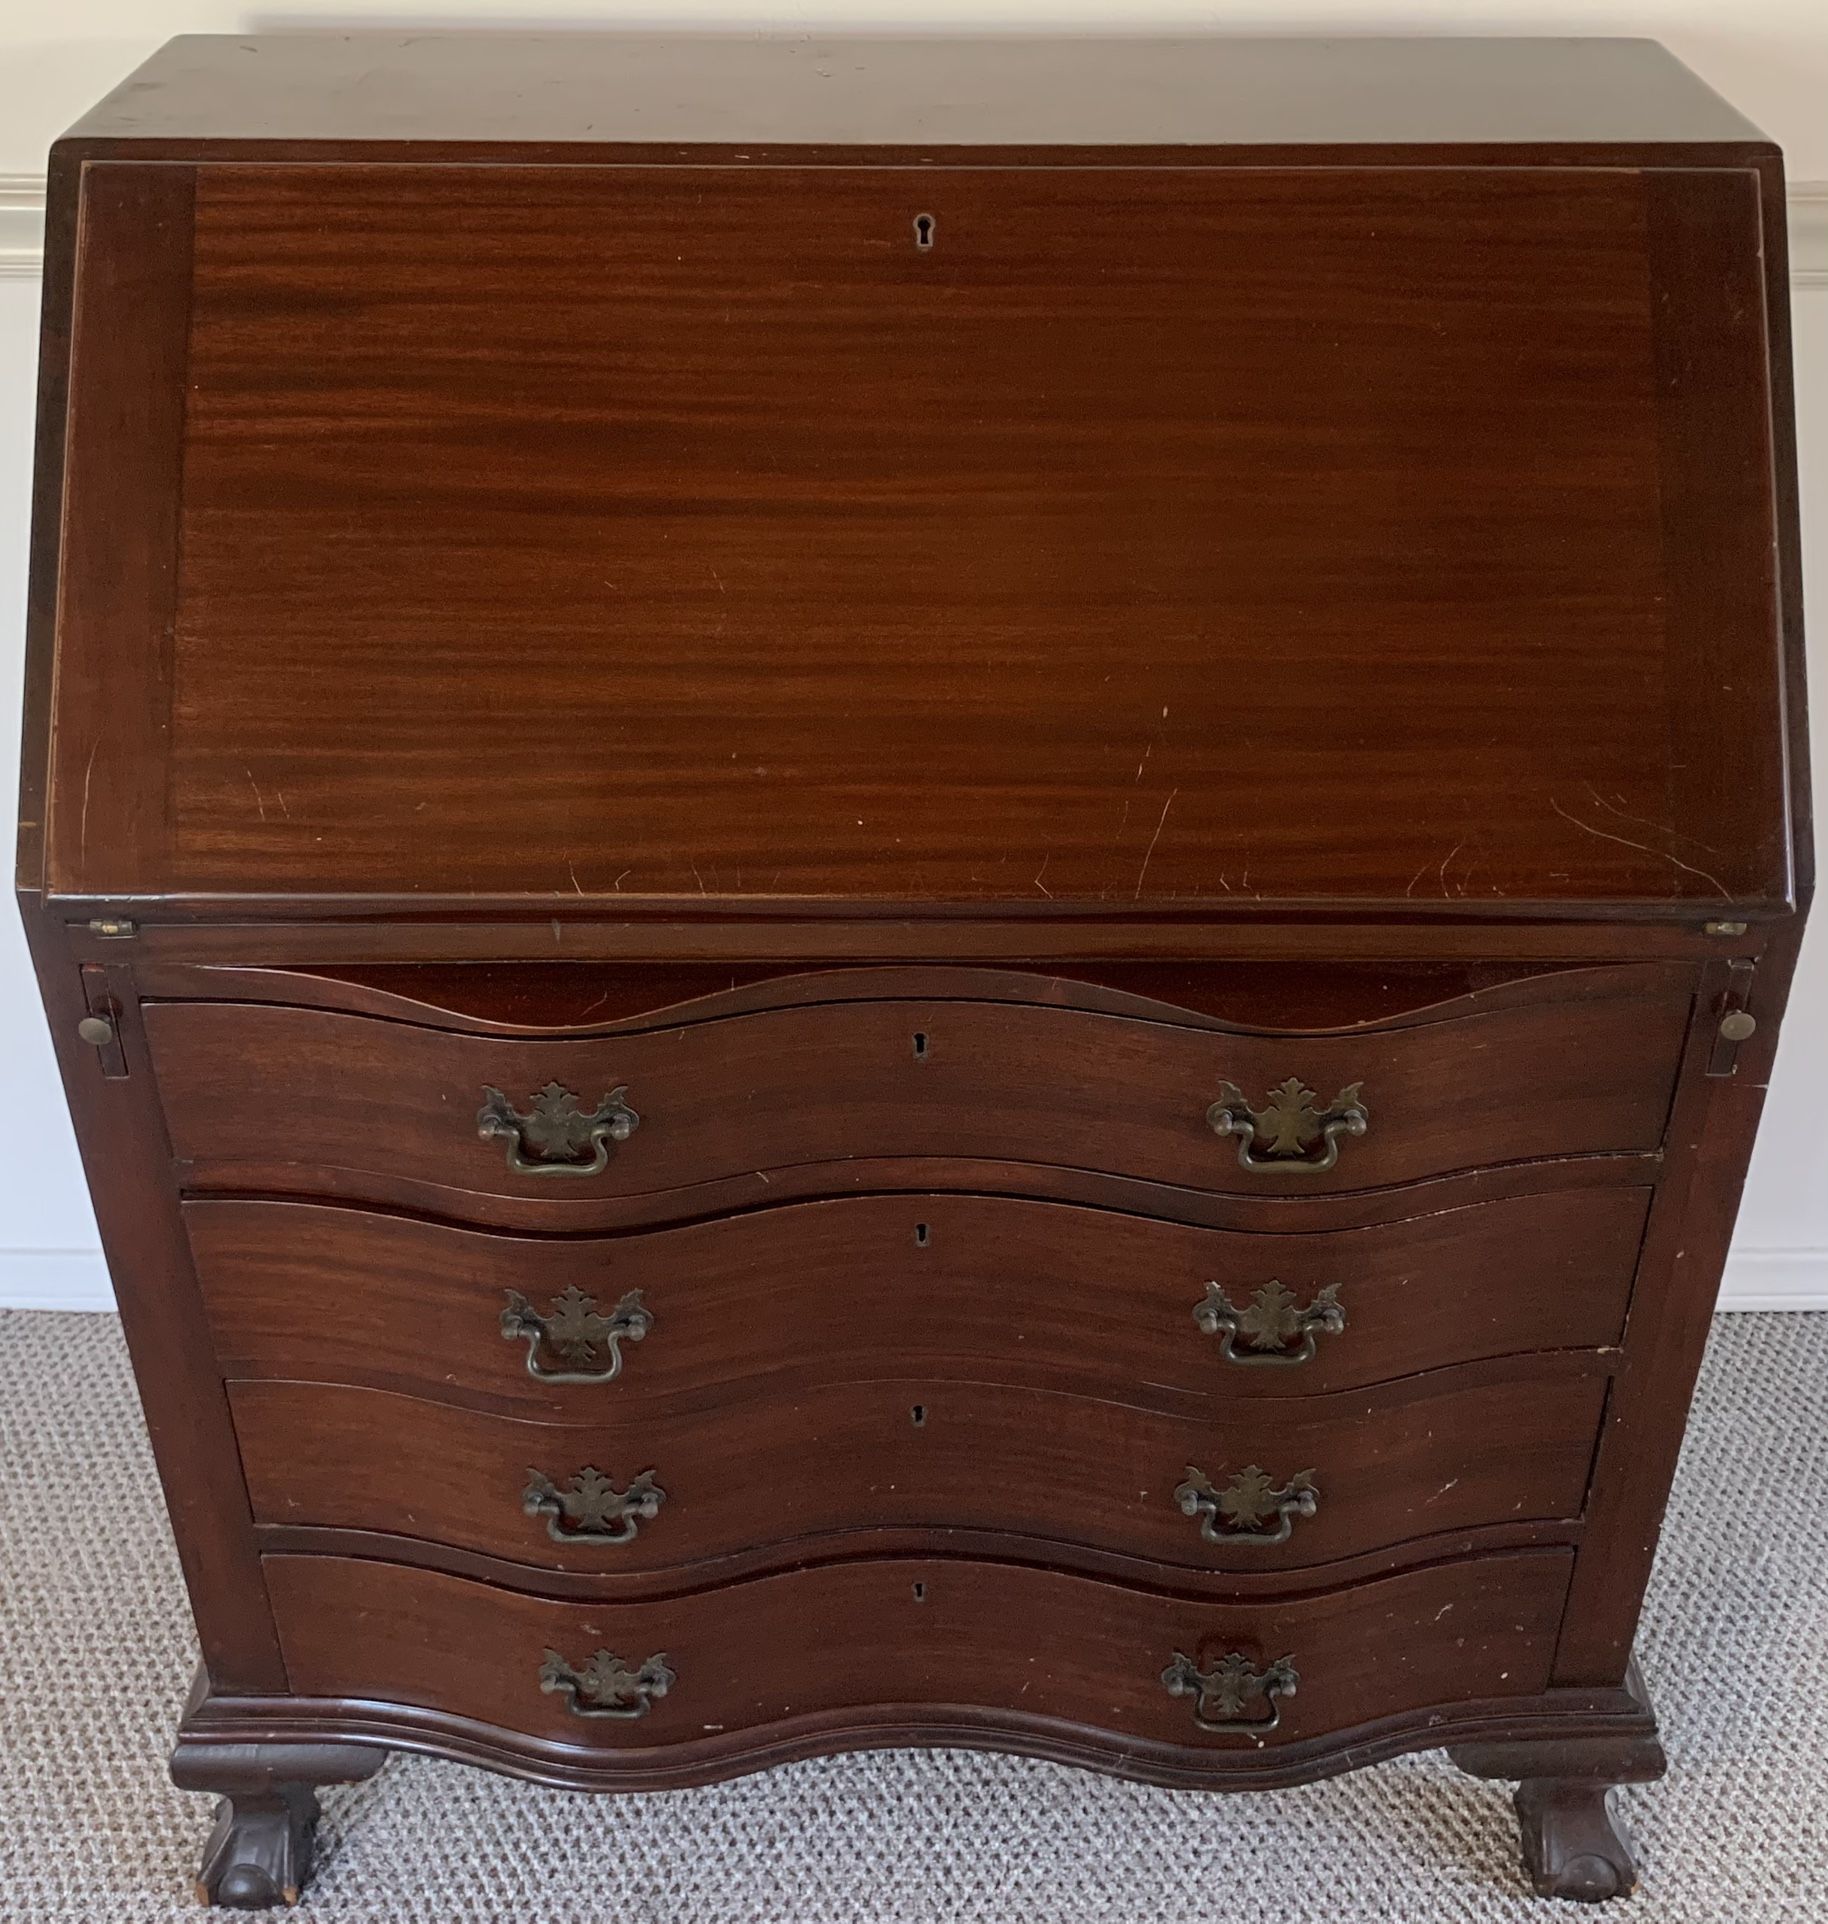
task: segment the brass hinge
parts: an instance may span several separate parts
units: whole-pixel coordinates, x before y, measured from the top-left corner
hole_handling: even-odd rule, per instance
[[[138,926],[133,920],[122,918],[96,918],[90,920],[87,926],[90,933],[99,938],[109,939],[132,938],[138,934]]]
[[[1733,959],[1728,965],[1728,980],[1716,1006],[1716,1034],[1706,1071],[1708,1077],[1729,1077],[1734,1074],[1740,1047],[1756,1033],[1757,1021],[1749,1010],[1755,966],[1751,959]]]

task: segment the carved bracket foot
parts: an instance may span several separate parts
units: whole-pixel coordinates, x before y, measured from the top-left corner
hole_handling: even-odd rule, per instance
[[[171,1761],[171,1777],[181,1788],[221,1793],[215,1825],[205,1847],[196,1886],[200,1902],[251,1911],[296,1903],[309,1875],[319,1806],[315,1787],[325,1783],[358,1781],[374,1774],[385,1760],[386,1751],[375,1747],[321,1743],[288,1746],[235,1743],[196,1738],[183,1734]]]
[[[1549,1735],[1450,1746],[1448,1754],[1457,1767],[1477,1777],[1516,1780],[1515,1805],[1520,1818],[1524,1867],[1537,1894],[1592,1903],[1630,1894],[1637,1884],[1637,1870],[1630,1838],[1613,1814],[1610,1797],[1614,1784],[1648,1782],[1662,1775],[1667,1766],[1641,1676],[1633,1662],[1621,1691],[1622,1727],[1612,1734],[1557,1738]]]
[[[1603,1784],[1576,1779],[1524,1779],[1514,1796],[1520,1821],[1524,1866],[1537,1895],[1595,1903],[1630,1894],[1637,1882],[1637,1868],[1630,1837],[1613,1813],[1611,1788]]]
[[[295,1783],[264,1793],[225,1796],[220,1803],[215,1826],[204,1850],[196,1885],[199,1902],[248,1911],[296,1903],[309,1871],[319,1806],[313,1787]]]

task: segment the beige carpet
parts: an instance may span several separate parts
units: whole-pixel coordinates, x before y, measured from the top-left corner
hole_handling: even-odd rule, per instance
[[[803,1764],[711,1790],[599,1799],[536,1790],[458,1767],[395,1759],[369,1784],[328,1791],[316,1882],[295,1918],[406,1924],[1210,1924],[1511,1923],[1582,1915],[1528,1896],[1518,1874],[1507,1788],[1468,1780],[1429,1755],[1293,1791],[1230,1799],[1150,1790],[1049,1765],[959,1753],[892,1753]],[[194,1659],[188,1620],[115,1321],[107,1317],[0,1311],[0,1919],[21,1924],[156,1924],[197,1915],[187,1893],[210,1802],[168,1786],[163,1758]],[[1665,1783],[1621,1794],[1642,1848],[1646,1881],[1619,1924],[1739,1924],[1828,1919],[1828,1315],[1738,1315],[1718,1323],[1641,1645],[1673,1766]]]

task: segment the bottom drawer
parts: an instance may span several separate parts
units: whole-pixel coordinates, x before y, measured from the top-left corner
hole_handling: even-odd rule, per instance
[[[1344,1731],[1372,1720],[1464,1700],[1532,1694],[1546,1686],[1573,1553],[1558,1549],[1511,1552],[1444,1564],[1310,1596],[1214,1607],[1042,1569],[956,1560],[894,1558],[804,1568],[662,1601],[604,1605],[546,1600],[423,1569],[380,1562],[280,1554],[263,1560],[292,1689],[300,1695],[397,1703],[461,1716],[544,1740],[598,1749],[730,1751],[780,1725],[867,1723],[893,1705],[907,1724],[984,1713],[990,1726],[1071,1725],[1165,1745],[1251,1749]]]

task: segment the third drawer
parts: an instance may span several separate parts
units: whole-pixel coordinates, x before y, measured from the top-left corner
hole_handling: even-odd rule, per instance
[[[651,1407],[607,1425],[550,1425],[453,1408],[385,1391],[287,1382],[235,1384],[230,1395],[257,1522],[409,1537],[544,1569],[609,1578],[734,1560],[743,1566],[814,1555],[859,1532],[964,1531],[1226,1574],[1309,1567],[1453,1533],[1574,1520],[1582,1509],[1608,1381],[1593,1359],[1563,1354],[1441,1371],[1366,1391],[1174,1415],[1141,1402],[900,1376],[748,1398],[714,1409]]]

